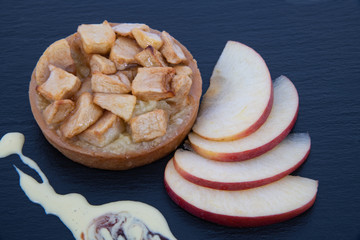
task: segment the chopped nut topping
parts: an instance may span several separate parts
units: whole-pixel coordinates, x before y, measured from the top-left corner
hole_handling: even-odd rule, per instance
[[[99,93],[95,93],[94,96],[94,102],[98,105],[107,110],[110,111],[120,117],[126,121],[129,121],[132,115],[136,102],[136,97],[132,95],[128,94],[121,94]]]
[[[161,35],[161,37],[163,41],[164,42],[162,47],[160,50],[163,55],[169,63],[174,64],[178,64],[186,60],[186,58],[184,54],[179,45],[176,44],[171,36],[165,31],[163,31]]]
[[[138,97],[139,99],[147,101],[148,100],[159,100],[169,98],[175,95],[173,93],[171,90],[170,85],[171,80],[175,74],[175,70],[170,67],[153,67],[151,68],[139,68],[138,73],[132,83],[132,94]]]
[[[60,122],[64,120],[67,116],[75,107],[75,103],[72,101],[68,99],[63,99],[65,100],[59,100],[55,101],[47,106],[43,112],[43,114],[44,118],[48,125],[49,124],[55,124]]]
[[[93,54],[90,61],[91,72],[100,72],[106,74],[112,74],[116,73],[117,70],[115,65],[114,62],[113,62],[105,57],[102,56],[98,54]]]
[[[143,50],[137,45],[137,44],[135,40],[124,37],[118,37],[115,42],[115,45],[112,47],[109,58],[115,63],[117,69],[119,70],[123,70],[127,68],[132,66],[137,63],[135,57],[135,55],[141,51]]]
[[[150,30],[149,26],[145,25],[146,24],[130,23],[126,23],[122,24],[119,24],[113,27],[114,32],[122,36],[128,37],[132,37],[133,38],[132,30],[135,28],[136,28],[140,29],[144,31],[148,31]]]
[[[81,37],[84,51],[89,54],[94,53],[105,54],[109,52],[116,38],[116,34],[115,33],[108,22],[106,20],[101,24],[83,24],[78,27],[78,31]]]
[[[129,80],[124,74],[120,73],[118,73],[114,75],[109,75],[103,74],[99,72],[95,72],[92,76],[91,81],[91,87],[93,92],[108,93],[127,93],[131,92],[131,84]]]
[[[93,103],[93,99],[91,94],[85,91],[79,98],[76,103],[76,107],[72,114],[64,121],[60,127],[60,130],[65,138],[71,138],[74,136],[79,134],[85,130],[90,126],[96,122],[101,116],[103,112],[101,108]]]
[[[125,125],[122,119],[110,112],[106,111],[100,119],[94,124],[79,135],[79,138],[91,144],[99,147],[103,147],[114,141],[125,129]]]
[[[158,109],[135,117],[130,120],[130,125],[132,134],[132,138],[134,142],[149,141],[162,136],[166,134],[167,125],[168,117],[165,111],[161,109]]]
[[[163,41],[159,35],[155,33],[147,32],[144,31],[138,28],[134,28],[132,31],[132,33],[135,39],[139,45],[141,47],[144,49],[148,46],[152,46],[156,49],[161,49],[159,48],[163,45]]]
[[[50,75],[48,79],[44,83],[37,87],[37,91],[42,95],[49,100],[58,100],[68,98],[75,94],[75,93],[80,87],[81,83],[80,79],[73,75],[74,74],[69,73],[62,69],[49,64]]]
[[[175,66],[174,67],[174,68],[177,76],[178,75],[185,75],[191,77],[192,77],[192,73],[193,73],[191,68],[187,66],[179,65]]]
[[[48,78],[50,74],[49,66],[50,64],[68,71],[73,72],[75,71],[75,64],[73,58],[71,57],[71,53],[69,44],[66,39],[62,39],[55,42],[47,48],[43,54],[40,58],[36,66],[35,71],[35,78],[38,86],[39,85],[43,84]]]
[[[135,58],[139,64],[145,67],[166,67],[167,65],[164,60],[162,55],[159,51],[155,49],[150,45],[151,46],[146,47],[144,50],[139,53],[135,55]]]

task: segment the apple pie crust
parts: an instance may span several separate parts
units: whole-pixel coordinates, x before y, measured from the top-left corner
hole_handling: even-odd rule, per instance
[[[113,170],[123,170],[148,164],[175,150],[189,132],[197,116],[202,86],[202,81],[196,61],[187,49],[168,33],[154,30],[144,24],[118,24],[105,21],[101,24],[81,24],[76,33],[64,39],[59,40],[49,46],[40,58],[33,72],[29,89],[29,97],[33,114],[44,135],[50,143],[71,160],[90,167]]]

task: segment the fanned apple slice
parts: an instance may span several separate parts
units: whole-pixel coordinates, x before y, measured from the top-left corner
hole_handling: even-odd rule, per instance
[[[306,159],[310,151],[311,142],[309,134],[303,133],[298,134],[291,134],[272,150],[256,158],[251,159],[247,161],[235,162],[222,162],[207,159],[193,152],[181,150],[177,150],[174,156],[174,164],[176,169],[183,177],[189,181],[199,185],[215,189],[228,190],[239,190],[257,187],[276,181],[289,174],[299,167]]]
[[[213,71],[210,81],[210,85],[202,100],[198,117],[193,129],[194,132],[206,139],[220,141],[237,139],[248,135],[257,130],[265,121],[270,113],[273,101],[273,92],[272,83],[269,71],[265,62],[259,54],[249,47],[238,42],[228,41]]]
[[[296,121],[298,111],[299,101],[297,90],[291,81],[286,76],[281,76],[274,81],[274,103],[270,114],[266,121],[257,131],[246,137],[232,141],[213,141],[205,139],[196,134],[192,133],[189,134],[189,139],[194,150],[201,155],[207,158],[220,161],[238,161],[245,160],[256,157],[270,150],[283,140],[291,130]]]
[[[176,170],[172,160],[168,164],[165,171],[165,187],[170,197],[177,204],[184,209],[192,214],[205,220],[227,226],[242,227],[251,227],[271,224],[287,220],[301,214],[312,206],[316,197],[318,185],[317,181],[306,178],[294,176],[287,176],[275,182],[259,187],[246,190],[232,191],[217,190],[204,187],[194,184],[184,179]]]

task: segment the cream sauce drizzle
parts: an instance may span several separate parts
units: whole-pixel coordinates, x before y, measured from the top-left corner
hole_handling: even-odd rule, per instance
[[[155,208],[142,202],[128,201],[118,201],[96,206],[89,204],[85,197],[79,194],[74,193],[63,195],[57,194],[50,184],[47,178],[35,161],[23,155],[22,150],[25,140],[24,134],[19,133],[9,133],[4,135],[0,142],[0,158],[4,158],[12,154],[18,154],[23,162],[38,173],[42,180],[42,184],[38,182],[33,178],[15,166],[20,178],[19,182],[22,189],[31,201],[41,205],[47,214],[52,214],[58,216],[63,223],[67,226],[77,240],[118,240],[127,239],[132,240],[139,239],[160,240],[171,239],[176,239],[171,232],[165,219],[161,213]]]

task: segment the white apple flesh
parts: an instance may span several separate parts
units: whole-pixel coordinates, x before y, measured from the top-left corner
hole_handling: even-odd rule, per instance
[[[187,180],[201,186],[223,190],[239,190],[252,188],[264,185],[276,181],[289,174],[299,167],[306,159],[310,151],[311,142],[309,134],[305,133],[295,133],[289,135],[278,145],[273,149],[262,155],[246,161],[236,162],[223,162],[210,160],[190,151],[177,150],[174,156],[174,165],[178,173]]]
[[[181,207],[190,213],[205,220],[223,225],[237,227],[251,227],[271,224],[287,220],[301,214],[312,206],[316,197],[318,185],[317,181],[306,178],[294,176],[287,176],[275,182],[259,187],[246,190],[233,191],[217,190],[204,187],[194,184],[184,179],[176,170],[171,159],[168,164],[165,170],[165,187],[172,200]]]
[[[193,127],[193,131],[204,138],[217,141],[232,140],[246,136],[257,130],[265,121],[270,113],[273,101],[273,88],[270,74],[266,64],[260,55],[251,48],[238,42],[228,41],[213,71],[210,81],[210,85],[202,100],[197,120]]]
[[[250,159],[258,156],[272,149],[284,139],[288,135],[296,121],[298,111],[299,101],[297,90],[291,81],[286,76],[281,76],[274,81],[274,103],[269,116],[265,122],[257,131],[246,137],[237,140],[229,141],[214,141],[206,139],[194,133],[190,133],[188,136],[194,150],[201,155],[207,158],[220,161],[240,161]],[[231,112],[233,108],[229,107],[223,111]],[[224,123],[226,126],[226,119],[224,122],[218,124],[220,129]]]

